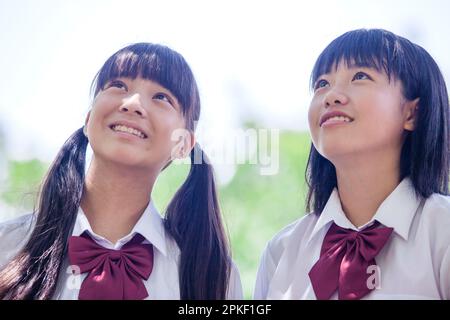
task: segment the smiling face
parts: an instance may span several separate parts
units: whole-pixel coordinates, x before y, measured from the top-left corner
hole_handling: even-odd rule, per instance
[[[378,151],[399,153],[404,140],[405,130],[413,130],[413,123],[414,103],[408,101],[403,97],[401,82],[387,76],[383,71],[379,71],[373,68],[360,67],[342,62],[336,68],[332,67],[329,73],[320,75],[314,83],[314,94],[310,105],[308,119],[313,143],[318,152],[333,163],[342,156],[370,154]]]
[[[107,82],[95,98],[92,109],[89,114],[86,123],[86,130],[95,158],[136,167],[155,168],[159,170],[165,166],[171,158],[173,150],[180,142],[172,139],[172,135],[176,130],[186,128],[180,104],[171,92],[156,82],[139,77],[135,79],[124,77],[120,77]],[[190,141],[182,141],[183,144]]]

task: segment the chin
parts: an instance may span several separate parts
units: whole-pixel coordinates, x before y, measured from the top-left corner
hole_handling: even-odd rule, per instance
[[[143,167],[148,160],[148,154],[146,158],[146,156],[138,150],[131,148],[120,148],[112,148],[108,150],[103,150],[101,156],[105,161],[116,164],[126,166],[130,166]]]
[[[352,149],[354,151],[348,143],[347,144],[342,142],[337,142],[335,143],[323,143],[318,147],[320,148],[316,148],[321,155],[327,159],[331,161],[342,156],[348,155],[348,154],[352,153]]]
[[[115,158],[110,160],[113,162],[117,164],[122,166],[135,167],[144,167],[145,165],[141,159],[137,159],[136,157],[132,157],[128,156],[129,157],[123,157],[119,159]]]

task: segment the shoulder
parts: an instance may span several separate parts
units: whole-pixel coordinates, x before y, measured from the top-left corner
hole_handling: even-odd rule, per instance
[[[166,229],[164,229],[164,242],[167,252],[167,253],[172,259],[179,260],[181,252],[180,248],[175,239],[170,232]]]
[[[434,194],[426,199],[420,220],[420,226],[424,232],[429,238],[429,246],[432,252],[433,267],[437,268],[436,274],[439,280],[441,296],[444,299],[450,299],[450,274],[448,271],[450,267],[450,196],[447,196],[439,194]]]
[[[9,239],[14,237],[21,238],[31,231],[32,227],[34,223],[34,214],[30,213],[31,214],[26,214],[16,218],[0,223],[0,235],[1,243],[5,242],[6,239]]]
[[[228,300],[239,300],[243,299],[243,291],[239,270],[237,266],[234,261],[231,261],[230,272],[228,284],[227,289],[227,295],[226,295]]]
[[[34,218],[34,214],[27,214],[16,218],[0,223],[0,266],[2,266],[17,253],[20,249],[25,243],[33,228],[35,220]]]
[[[258,300],[267,298],[269,287],[275,273],[284,254],[288,255],[292,251],[299,252],[294,248],[297,248],[306,240],[313,230],[319,216],[313,213],[309,213],[298,219],[285,227],[274,236],[267,244],[262,254],[256,280],[253,298]]]
[[[420,218],[419,226],[429,237],[434,249],[437,252],[446,251],[450,246],[450,196],[447,196],[439,194],[433,194],[426,199],[422,211]]]
[[[284,252],[289,246],[292,242],[299,245],[306,240],[308,236],[312,231],[318,218],[318,215],[314,213],[307,213],[302,217],[296,220],[279,231],[267,244],[264,254],[266,256],[268,255],[272,261],[276,263],[281,257]]]
[[[434,229],[441,230],[447,234],[450,227],[450,196],[443,195],[439,194],[433,194],[425,200],[424,206],[422,210],[422,215],[421,219],[423,219],[425,223]],[[450,233],[449,238],[450,240]]]
[[[425,203],[424,208],[431,209],[437,214],[441,215],[448,216],[450,217],[450,196],[435,193],[426,199]]]

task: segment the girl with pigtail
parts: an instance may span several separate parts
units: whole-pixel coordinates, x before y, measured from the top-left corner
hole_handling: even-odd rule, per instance
[[[195,125],[200,115],[200,102],[198,89],[191,69],[180,54],[164,46],[147,43],[137,43],[119,50],[108,59],[98,73],[93,83],[94,102],[83,127],[77,130],[65,143],[52,164],[44,180],[35,212],[0,225],[0,299],[242,299],[242,290],[238,271],[232,262],[229,245],[221,218],[212,168],[200,147],[195,141]],[[190,155],[192,163],[188,177],[169,204],[165,217],[161,218],[154,205],[151,194],[159,173],[176,158],[183,158]],[[85,156],[88,143],[94,152],[89,168],[85,171]],[[174,140],[173,133],[180,129],[187,133]]]

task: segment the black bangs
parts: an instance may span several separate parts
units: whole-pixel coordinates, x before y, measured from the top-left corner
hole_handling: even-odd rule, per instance
[[[330,43],[319,56],[314,66],[311,76],[311,83],[312,89],[320,76],[329,73],[341,63],[351,66],[373,68],[381,72],[385,72],[389,79],[401,81],[403,97],[415,105],[414,120],[414,129],[410,131],[404,130],[406,137],[402,145],[400,163],[400,178],[410,177],[417,195],[426,198],[435,193],[449,195],[450,154],[450,113],[449,100],[446,83],[438,65],[431,55],[423,48],[407,39],[385,30],[379,29],[360,29],[345,33]],[[336,170],[333,163],[319,153],[312,144],[305,174],[309,188],[307,199],[307,210],[321,213],[332,191],[337,185]]]
[[[321,75],[329,73],[333,68],[337,68],[339,63],[345,62],[347,66],[353,66],[374,68],[379,71],[384,71],[388,76],[390,80],[392,77],[400,79],[403,72],[406,68],[403,64],[405,52],[404,47],[405,41],[412,45],[409,41],[394,34],[388,31],[379,29],[361,29],[352,31],[346,33],[337,38],[328,45],[318,58],[314,66],[311,77],[311,88]]]
[[[148,43],[137,43],[119,50],[108,59],[98,73],[93,82],[92,87],[92,91],[95,97],[100,92],[109,81],[121,77],[125,77],[133,79],[140,77],[157,82],[172,93],[177,99],[181,106],[184,114],[195,102],[196,98],[196,84],[192,73],[187,63],[181,55],[167,47],[160,45]]]

